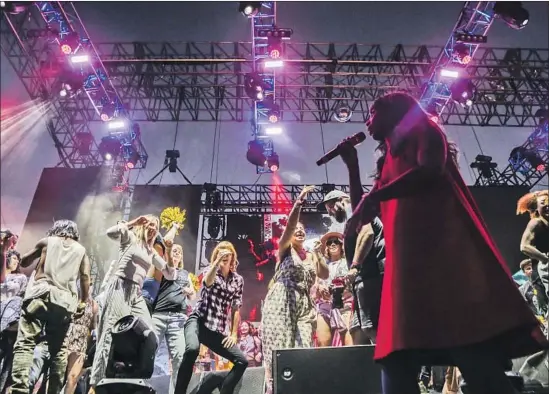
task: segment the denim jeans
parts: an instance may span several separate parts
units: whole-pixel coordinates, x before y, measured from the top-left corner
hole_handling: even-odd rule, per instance
[[[234,365],[223,381],[219,394],[233,394],[235,387],[241,379],[248,365],[246,355],[235,345],[229,348],[225,348],[222,343],[225,336],[221,333],[210,330],[195,316],[191,316],[187,321],[184,329],[186,345],[182,363],[178,373],[177,382],[175,394],[185,394],[192,375],[194,365],[199,353],[200,344],[204,345],[218,355],[232,362]]]
[[[182,361],[185,350],[185,338],[184,327],[187,320],[186,314],[182,313],[159,312],[159,313],[152,313],[153,328],[158,340],[159,345],[163,339],[165,339],[169,353],[172,369],[169,392],[169,394],[174,394],[175,386],[177,379],[177,374]]]

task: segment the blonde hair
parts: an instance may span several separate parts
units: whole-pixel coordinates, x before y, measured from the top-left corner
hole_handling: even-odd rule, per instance
[[[212,264],[216,261],[217,257],[221,250],[227,250],[232,253],[231,261],[230,266],[230,272],[236,272],[236,268],[238,265],[237,254],[234,246],[231,242],[225,241],[221,241],[214,249],[211,256],[210,260],[210,264]]]
[[[181,259],[180,263],[179,263],[177,268],[181,268],[182,267],[184,262],[183,257],[183,246],[179,244],[173,244],[172,249],[172,253],[177,248],[181,249]]]
[[[154,245],[155,239],[158,234],[158,230],[154,237],[149,241],[147,239],[147,233],[146,226],[142,225],[134,225],[131,230],[135,235],[137,240],[142,243],[151,247]],[[154,221],[157,223],[157,227],[160,225],[160,221],[158,217],[154,215],[143,215],[149,222]]]

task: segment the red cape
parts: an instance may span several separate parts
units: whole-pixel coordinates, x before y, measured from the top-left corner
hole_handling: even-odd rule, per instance
[[[427,191],[416,190],[408,196],[381,202],[381,208],[386,244],[386,262],[375,358],[380,361],[390,355],[412,352],[426,363],[433,365],[453,365],[448,349],[480,343],[496,347],[502,356],[514,358],[534,353],[549,346],[540,329],[539,323],[520,294],[503,259],[488,232],[479,210],[453,161],[448,158],[444,177]],[[387,154],[380,183],[380,187],[415,167],[416,142],[410,141],[398,155]]]

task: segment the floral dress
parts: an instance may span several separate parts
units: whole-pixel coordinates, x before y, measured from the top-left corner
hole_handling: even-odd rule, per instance
[[[73,318],[65,339],[65,343],[69,353],[76,353],[85,355],[87,350],[88,342],[88,337],[93,317],[93,301],[88,300],[83,314]]]
[[[316,274],[314,262],[307,260],[302,260],[292,247],[280,264],[273,278],[273,283],[266,296],[262,312],[262,335],[264,360],[266,368],[271,368],[273,350],[287,348],[305,348],[313,346],[313,326],[316,317],[314,307],[310,295],[311,288],[315,282]]]

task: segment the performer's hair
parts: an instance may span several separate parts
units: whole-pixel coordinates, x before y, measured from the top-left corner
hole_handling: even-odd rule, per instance
[[[49,237],[53,237],[53,236],[65,238],[70,238],[76,241],[80,240],[79,239],[79,234],[78,229],[76,223],[70,220],[58,220],[54,222],[52,227],[47,231],[46,235]]]
[[[524,195],[517,201],[517,205],[516,214],[520,215],[528,212],[531,219],[539,217],[537,210],[537,198],[545,196],[549,196],[549,190],[544,190],[542,191],[530,192]]]
[[[230,271],[235,272],[238,265],[237,253],[235,247],[231,242],[227,241],[222,241],[218,244],[217,244],[213,251],[210,259],[210,263],[213,264],[217,258],[218,255],[221,250],[227,250],[232,253],[232,257],[230,265]]]
[[[415,129],[420,127],[431,128],[435,128],[439,130],[446,136],[443,127],[431,119],[427,112],[425,112],[418,101],[408,93],[402,92],[393,92],[379,98],[372,104],[372,109],[377,111],[381,110],[386,114],[390,111],[393,124],[393,128],[397,127],[403,121],[405,117],[409,118],[410,129]],[[386,152],[386,147],[384,141],[375,149],[380,155],[377,160],[376,167],[376,171],[373,177],[379,179],[385,158]],[[458,149],[456,144],[446,139],[448,151],[457,167],[458,165]]]
[[[180,244],[176,244],[174,243],[172,247],[172,251],[177,248],[181,249],[181,253],[182,257],[181,262],[179,264],[180,267],[183,264],[183,255],[184,249],[182,245]],[[175,267],[178,268],[180,268],[179,267]]]
[[[16,256],[18,258],[19,262],[19,263],[16,269],[13,273],[20,273],[20,268],[21,257],[20,253],[13,249],[12,249],[10,250],[9,250],[6,256],[6,265],[9,265],[12,256]]]
[[[143,244],[147,244],[152,247],[156,240],[156,235],[152,238],[151,242],[147,240],[147,231],[145,225],[139,224],[141,225],[134,225],[131,230],[135,235],[137,240]],[[148,222],[152,221],[156,221],[159,225],[160,223],[159,218],[154,215],[149,214],[143,215],[148,221]]]
[[[520,268],[523,272],[525,270],[526,266],[531,265],[532,265],[532,260],[530,259],[526,259],[520,262]]]

